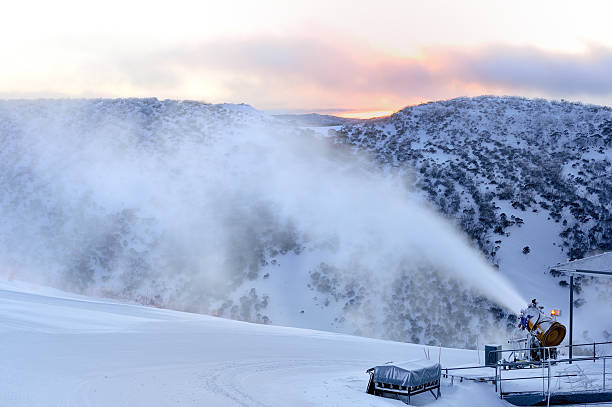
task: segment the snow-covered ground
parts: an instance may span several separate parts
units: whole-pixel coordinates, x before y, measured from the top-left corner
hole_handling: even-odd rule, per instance
[[[368,377],[364,370],[374,365],[390,361],[422,358],[427,347],[310,330],[253,324],[206,316],[87,298],[18,282],[2,282],[0,286],[0,406],[4,407],[35,406],[378,406],[402,406],[402,402],[372,396],[364,393]],[[451,387],[444,383],[441,399],[435,402],[429,393],[413,397],[416,405],[432,404],[438,406],[484,406],[507,405],[497,399],[491,385],[456,383]],[[476,362],[475,351],[442,349],[440,359],[445,366]],[[430,357],[437,358],[439,349],[429,348]]]

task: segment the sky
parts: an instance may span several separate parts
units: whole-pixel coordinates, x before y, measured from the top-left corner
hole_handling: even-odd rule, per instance
[[[70,0],[38,1],[24,0],[3,3],[0,18],[0,99],[51,97],[149,97],[252,104],[256,108],[273,112],[318,112],[362,117],[386,114],[408,105],[456,97],[488,94],[539,97],[612,105],[612,1],[587,1],[401,0],[250,0],[100,1]]]

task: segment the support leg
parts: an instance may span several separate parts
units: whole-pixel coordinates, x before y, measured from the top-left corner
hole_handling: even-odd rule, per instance
[[[436,401],[438,398],[438,396],[434,393],[432,389],[429,390],[432,395],[435,399]],[[438,392],[439,394],[439,390],[438,388]]]
[[[570,274],[570,296],[569,300],[570,304],[569,329],[569,364],[572,364],[573,346],[573,304],[574,278],[573,274]]]

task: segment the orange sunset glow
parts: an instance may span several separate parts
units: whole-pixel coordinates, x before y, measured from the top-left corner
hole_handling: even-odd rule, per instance
[[[377,111],[368,111],[342,112],[334,113],[334,115],[345,118],[349,118],[366,119],[381,117],[388,116],[395,112],[392,110],[381,110]]]

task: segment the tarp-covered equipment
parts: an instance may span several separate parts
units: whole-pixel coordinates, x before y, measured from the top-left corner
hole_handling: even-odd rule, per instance
[[[427,360],[414,360],[416,361],[403,362],[395,364],[390,363],[370,368],[365,372],[370,374],[370,379],[368,385],[367,392],[375,395],[403,400],[406,398],[410,402],[410,396],[428,391],[437,399],[440,394],[440,388],[441,368],[440,364]],[[435,394],[433,390],[438,390]]]

